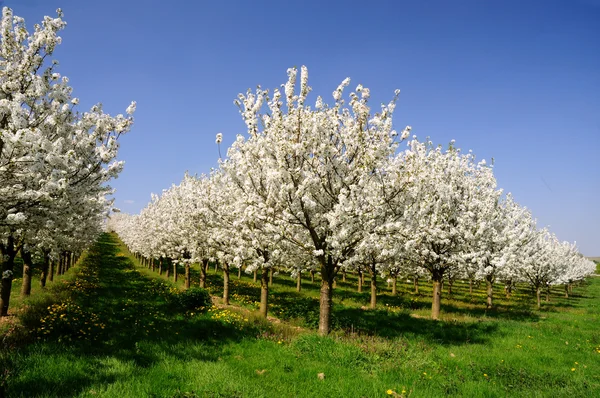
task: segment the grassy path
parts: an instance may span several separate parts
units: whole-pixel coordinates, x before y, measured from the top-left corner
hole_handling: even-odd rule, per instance
[[[383,310],[362,310],[351,289],[340,288],[335,311],[338,322],[359,322],[370,334],[352,335],[337,334],[329,338],[321,338],[312,333],[296,333],[284,324],[269,325],[242,311],[214,308],[204,313],[181,310],[172,304],[179,288],[136,264],[114,236],[104,234],[82,261],[73,278],[62,281],[54,291],[56,299],[32,301],[28,327],[36,327],[36,342],[16,350],[0,353],[0,377],[6,380],[5,395],[11,397],[379,397],[387,396],[420,397],[456,396],[477,397],[583,397],[600,396],[600,278],[594,278],[570,300],[556,300],[542,312],[512,311],[464,316],[460,301],[447,303],[447,321],[437,322],[412,315],[415,309],[399,307],[391,296],[382,296]],[[273,290],[274,302],[284,310],[301,312],[311,305],[310,291],[298,294],[284,286]],[[252,297],[256,288],[243,280],[236,283],[233,292],[244,300]],[[395,306],[388,310],[384,300],[389,300]]]

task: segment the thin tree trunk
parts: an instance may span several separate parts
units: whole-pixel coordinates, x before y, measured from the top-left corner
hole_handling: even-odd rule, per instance
[[[487,293],[487,309],[492,309],[493,305],[493,285],[492,281],[487,278],[486,277]]]
[[[471,278],[469,278],[469,292],[472,297],[473,291],[473,279]]]
[[[215,273],[217,273],[218,269],[218,261],[215,261],[215,267],[214,267],[215,269]]]
[[[333,289],[332,285],[333,281],[333,276],[330,277],[326,271],[323,266],[322,271],[322,278],[320,292],[320,313],[318,333],[322,336],[329,334],[330,328],[330,324],[332,304],[332,295]]]
[[[272,288],[273,284],[273,275],[274,271],[273,268],[270,268],[269,271],[269,284]]]
[[[312,283],[314,283],[314,270],[310,270],[311,282]]]
[[[537,307],[539,311],[541,308],[541,287],[539,286],[536,287],[536,291]]]
[[[392,279],[392,295],[397,295],[397,275],[394,275]]]
[[[208,259],[203,259],[201,264],[200,271],[201,272],[200,279],[200,287],[202,288],[206,288],[207,269],[208,267]]]
[[[31,295],[31,282],[33,266],[31,252],[22,248],[21,249],[21,254],[23,261],[23,270],[21,292],[20,291],[21,297],[25,297]]]
[[[190,288],[191,284],[191,280],[190,267],[191,269],[189,262],[186,262],[185,265],[185,288],[188,289]]]
[[[241,265],[238,269],[238,273],[237,278],[239,280],[241,279],[242,267]]]
[[[346,282],[346,271],[344,268],[342,271],[342,281],[345,282]]]
[[[302,272],[298,271],[296,279],[297,284],[296,288],[299,293],[301,290],[302,284],[301,273]]]
[[[7,241],[7,244],[2,246],[2,254],[4,258],[2,272],[0,275],[2,282],[0,292],[0,316],[7,316],[9,306],[13,275],[14,264],[14,260],[17,250],[16,250],[13,236],[9,234]]]
[[[149,261],[151,261],[151,268],[152,272],[155,272],[155,259],[153,258]]]
[[[269,271],[267,268],[262,268],[261,273],[261,286],[260,307],[259,312],[262,317],[265,318],[267,317],[268,307],[269,276],[268,277]],[[257,273],[257,271],[254,272]]]
[[[565,287],[565,298],[569,298],[569,291],[568,284],[565,284],[564,289]]]
[[[452,294],[452,289],[454,281],[450,280],[448,282],[448,295],[451,296]]]
[[[173,278],[174,282],[177,282],[178,280],[177,263],[178,262],[174,261],[172,262],[173,270]]]
[[[414,291],[415,294],[419,294],[419,279],[418,277],[414,277],[413,279]]]
[[[358,273],[358,282],[357,291],[358,293],[362,293],[363,281],[362,275],[362,271],[359,270]]]
[[[438,270],[432,274],[433,289],[432,296],[433,294],[432,301],[432,314],[431,316],[433,320],[438,320],[440,316],[441,302],[441,296],[443,287],[442,285],[443,277],[443,273]]]
[[[163,259],[161,256],[159,259],[158,269],[159,275],[162,275],[163,273]]]
[[[257,271],[256,269],[253,273],[253,282],[256,283],[257,281]]]
[[[40,283],[40,285],[43,289],[46,285],[46,283],[50,266],[50,264],[49,251],[45,250],[43,250],[43,262],[41,270]]]
[[[50,262],[49,277],[49,281],[52,282],[53,282],[54,277],[54,273],[56,266],[56,260],[52,259]]]
[[[224,283],[223,298],[223,302],[225,305],[229,305],[229,265],[227,262],[223,262],[223,279]]]
[[[165,270],[166,270],[165,273],[166,278],[169,279],[170,275],[170,271],[171,267],[170,261],[167,257],[165,260],[166,265]]]
[[[546,291],[546,296],[545,301],[548,302],[550,301],[550,285],[548,285]]]
[[[375,272],[372,272],[371,275],[371,285],[370,283],[371,291],[370,308],[373,309],[377,308],[376,307],[377,299],[377,276]]]

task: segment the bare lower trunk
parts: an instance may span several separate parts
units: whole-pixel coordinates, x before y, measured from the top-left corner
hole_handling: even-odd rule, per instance
[[[314,270],[310,270],[311,282],[314,283]]]
[[[174,262],[172,263],[173,271],[173,278],[174,282],[177,282],[178,280],[177,263],[178,262]]]
[[[50,263],[49,252],[44,250],[43,253],[43,262],[41,270],[40,283],[40,285],[43,289],[46,285],[47,278],[48,276],[48,272],[50,267]]]
[[[256,284],[257,280],[257,272],[256,269],[253,273],[253,282],[255,282]]]
[[[449,279],[448,284],[448,295],[451,296],[452,294],[452,289],[454,281],[450,281]]]
[[[160,276],[161,275],[163,274],[163,258],[162,257],[160,258],[159,259],[158,271]]]
[[[269,285],[268,287],[269,278],[268,276],[269,272],[267,268],[263,268],[261,272],[261,290],[260,307],[259,312],[262,317],[265,318],[267,317],[268,307],[268,297]]]
[[[50,268],[48,274],[48,278],[50,282],[53,282],[54,277],[54,273],[56,264],[56,262],[53,258],[50,262]]]
[[[486,280],[487,288],[487,309],[491,309],[493,306],[493,285],[492,281],[488,280]]]
[[[322,278],[320,292],[320,310],[319,327],[318,331],[321,336],[324,336],[328,334],[330,330],[330,325],[332,302],[332,291],[333,293],[332,280],[334,278],[328,278],[326,274],[322,272]]]
[[[190,288],[191,284],[191,283],[190,264],[187,262],[185,264],[185,288],[188,289]]]
[[[569,291],[568,284],[567,284],[564,286],[565,290],[565,298],[569,298]]]
[[[223,302],[225,305],[229,305],[229,265],[227,262],[223,262],[223,279],[224,283],[223,298]]]
[[[548,286],[546,290],[546,294],[545,301],[548,302],[550,301],[550,286]]]
[[[371,291],[370,308],[373,309],[377,308],[376,307],[377,301],[377,276],[375,273],[371,275],[371,285],[370,283]]]
[[[237,278],[239,281],[241,278],[242,268],[241,265],[238,269],[238,273]]]
[[[155,260],[153,257],[151,260],[151,269],[154,273],[155,271]]]
[[[218,269],[218,262],[215,262],[215,267],[214,265],[215,273],[217,273]]]
[[[200,268],[200,287],[202,288],[206,288],[206,282],[208,263],[208,259],[203,259]]]
[[[30,252],[26,250],[22,249],[21,254],[23,261],[23,270],[21,292],[20,291],[21,297],[25,297],[31,295],[31,285],[33,264],[32,263],[32,257]]]
[[[345,282],[346,282],[346,270],[344,270],[346,269],[342,270],[342,281]]]
[[[16,250],[13,237],[9,235],[7,240],[7,244],[2,246],[3,265],[0,276],[1,280],[0,297],[0,316],[7,316],[9,306],[13,275],[14,264],[14,260],[17,250]]]
[[[358,282],[357,291],[360,293],[362,293],[363,282],[362,273],[359,269],[358,274]]]
[[[273,274],[274,272],[273,268],[270,268],[269,271],[269,286],[273,287]]]
[[[392,279],[392,295],[397,295],[397,276],[394,276]]]
[[[296,280],[297,284],[296,288],[299,293],[301,291],[302,283],[301,276],[301,272],[299,271],[297,274]]]
[[[414,291],[415,294],[419,294],[419,279],[418,277],[414,277],[413,279]]]
[[[431,316],[433,320],[438,320],[440,316],[441,302],[441,296],[443,288],[443,273],[439,270],[435,270],[432,275],[433,288],[432,297],[432,312]]]
[[[536,289],[536,293],[537,305],[538,310],[542,309],[541,308],[541,288],[539,285]]]
[[[473,280],[471,277],[469,280],[469,292],[471,296],[473,293]]]

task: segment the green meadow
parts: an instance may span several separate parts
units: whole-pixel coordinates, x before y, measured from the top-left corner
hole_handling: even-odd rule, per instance
[[[0,321],[0,396],[13,397],[438,397],[600,397],[600,278],[590,278],[575,288],[569,299],[558,286],[539,311],[535,310],[535,298],[529,288],[520,285],[508,300],[499,284],[495,289],[495,309],[486,311],[484,285],[470,293],[468,283],[456,282],[450,295],[444,287],[441,321],[430,321],[430,285],[424,280],[416,294],[411,282],[399,282],[396,296],[384,281],[380,281],[377,309],[369,309],[368,277],[362,293],[357,292],[357,275],[349,274],[344,282],[339,275],[334,294],[333,331],[327,338],[317,336],[319,280],[303,274],[302,291],[296,292],[296,281],[284,273],[275,276],[270,290],[269,319],[265,321],[256,314],[261,287],[249,275],[232,273],[230,306],[221,305],[218,299],[200,309],[182,306],[183,272],[177,282],[141,266],[114,235],[104,234],[67,274],[54,280],[46,289],[35,288],[30,299],[19,299],[19,279],[13,285],[13,315]],[[208,278],[209,292],[217,298],[222,292],[222,275],[211,267]],[[197,284],[199,271],[193,270],[192,279]]]

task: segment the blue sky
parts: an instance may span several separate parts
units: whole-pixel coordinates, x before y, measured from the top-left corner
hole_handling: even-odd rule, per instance
[[[258,85],[271,89],[285,82],[287,67],[307,65],[313,94],[331,98],[331,93],[346,76],[371,89],[373,106],[390,100],[396,87],[402,91],[394,120],[398,129],[409,123],[420,138],[430,137],[435,143],[446,144],[453,138],[463,150],[472,149],[479,158],[494,159],[499,186],[513,193],[518,202],[532,210],[540,226],[548,226],[561,240],[576,241],[585,256],[600,255],[600,87],[600,0],[442,1],[268,1],[4,0],[2,4],[10,7],[31,26],[61,6],[68,24],[54,57],[60,61],[60,72],[69,78],[83,110],[100,101],[108,113],[122,113],[132,99],[138,103],[134,130],[122,139],[120,157],[127,162],[124,172],[112,185],[116,188],[116,207],[135,214],[150,200],[150,195],[180,181],[185,171],[204,174],[217,165],[218,153],[214,140],[217,132],[223,132],[226,148],[245,127],[233,102],[238,93]]]

